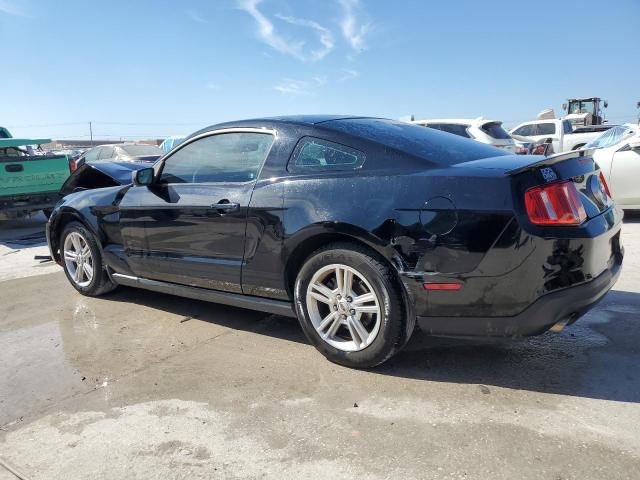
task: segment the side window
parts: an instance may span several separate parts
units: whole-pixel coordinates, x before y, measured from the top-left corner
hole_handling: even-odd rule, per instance
[[[537,135],[552,135],[556,133],[556,128],[554,123],[540,123],[537,127]]]
[[[427,127],[439,130],[442,130],[442,126],[441,124],[437,124],[433,123],[435,124],[430,124],[424,125]]]
[[[529,124],[530,125],[525,125],[520,127],[513,132],[514,135],[526,136],[530,136],[535,135],[535,125]]]
[[[296,147],[288,166],[289,172],[354,170],[362,166],[365,160],[364,153],[349,147],[331,142],[311,137],[303,137]]]
[[[239,132],[215,134],[201,138],[185,145],[165,160],[159,182],[166,183],[201,183],[224,182],[244,182],[256,180],[262,165],[267,156],[274,139],[273,135],[268,133]]]
[[[99,148],[93,148],[95,149],[88,150],[83,156],[85,160],[85,162],[91,162],[97,160],[98,155],[101,149]]]
[[[98,156],[98,160],[104,160],[112,158],[114,155],[114,148],[112,147],[102,147],[100,152]]]

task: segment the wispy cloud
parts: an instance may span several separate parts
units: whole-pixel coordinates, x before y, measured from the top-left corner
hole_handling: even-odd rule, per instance
[[[290,24],[309,28],[317,32],[322,48],[311,51],[309,55],[312,60],[320,60],[333,50],[334,46],[334,42],[333,35],[330,30],[329,30],[313,20],[302,19],[280,14],[276,14],[277,18]]]
[[[274,49],[284,54],[288,54],[300,60],[305,60],[301,52],[304,43],[289,41],[277,33],[273,23],[263,14],[259,11],[258,6],[262,0],[237,0],[237,4],[238,8],[245,11],[253,17],[258,27],[257,33],[261,40]]]
[[[342,71],[343,72],[343,76],[338,79],[341,81],[346,81],[354,79],[358,77],[360,73],[356,70],[347,68],[343,68]]]
[[[7,0],[0,0],[0,13],[17,16],[26,17],[30,16],[26,11],[14,2]]]
[[[209,82],[206,84],[206,88],[210,90],[220,90],[221,88],[221,86],[220,85],[213,82]]]
[[[371,29],[371,23],[367,21],[362,21],[360,17],[362,10],[361,5],[359,0],[337,0],[341,7],[343,15],[340,21],[340,25],[344,38],[354,50],[361,51],[366,49],[365,38]]]
[[[298,80],[287,78],[281,80],[274,88],[277,91],[284,95],[292,97],[307,96],[311,96],[315,94],[315,90],[323,86],[326,82],[326,78],[317,76],[316,76],[309,80]]]
[[[186,11],[187,16],[192,20],[198,23],[209,24],[207,23],[211,23],[199,13],[196,9],[192,8],[191,8]]]
[[[235,0],[238,8],[248,13],[255,21],[257,25],[257,35],[262,41],[280,53],[289,55],[301,61],[314,61],[321,60],[334,49],[334,38],[331,31],[314,20],[304,19],[277,13],[274,17],[291,25],[302,27],[313,30],[317,35],[321,46],[316,49],[306,49],[306,42],[302,40],[289,38],[279,33],[274,24],[258,7],[263,0]]]

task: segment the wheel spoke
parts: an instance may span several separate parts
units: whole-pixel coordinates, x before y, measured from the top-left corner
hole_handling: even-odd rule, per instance
[[[324,332],[330,324],[334,321],[336,317],[340,317],[337,311],[333,311],[330,313],[325,317],[317,328],[319,332]]]
[[[375,294],[374,294],[370,292],[370,293],[363,294],[356,297],[355,297],[351,303],[353,306],[360,305],[365,304],[363,303],[371,302],[376,300],[376,298]]]
[[[336,267],[335,272],[337,293],[341,294],[341,296],[344,292],[344,274],[341,268],[340,267]]]
[[[77,267],[74,274],[74,280],[78,283],[82,281],[83,273],[83,268]]]
[[[71,234],[71,240],[73,244],[75,252],[78,253],[82,252],[82,247],[81,242],[79,236],[75,234]]]
[[[77,254],[74,252],[70,250],[66,250],[65,252],[64,250],[64,256],[65,260],[67,260],[77,263]]]
[[[336,316],[333,322],[324,336],[324,338],[327,338],[335,336],[342,322],[340,315]]]
[[[82,254],[86,256],[87,255],[90,253],[90,248],[88,244],[84,244],[86,245],[82,248]]]
[[[347,317],[347,325],[353,340],[357,345],[365,344],[369,334],[358,318],[353,316]]]
[[[320,302],[330,305],[333,303],[332,300],[317,292],[311,292],[310,295],[315,299]]]
[[[90,281],[92,280],[93,273],[93,269],[92,268],[88,263],[84,263],[83,266],[84,274],[87,280]]]
[[[333,300],[333,295],[334,297],[333,291],[320,282],[317,282],[312,285],[313,289],[317,291],[313,292],[312,290],[311,294],[315,299],[323,303],[327,304],[331,304]]]
[[[352,307],[356,312],[363,313],[379,313],[379,309],[377,305],[367,306],[356,305]]]
[[[342,292],[343,296],[347,297],[351,295],[352,291],[353,281],[353,274],[350,270],[346,269],[344,269],[344,273],[343,288]]]

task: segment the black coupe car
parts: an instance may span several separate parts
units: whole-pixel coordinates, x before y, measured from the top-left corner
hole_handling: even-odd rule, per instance
[[[98,296],[123,285],[297,317],[308,339],[331,361],[354,367],[371,367],[385,361],[406,344],[417,322],[427,334],[451,336],[525,336],[560,329],[582,315],[610,289],[619,275],[623,254],[620,239],[621,212],[613,203],[597,164],[582,151],[548,157],[512,155],[493,147],[436,130],[385,119],[329,116],[300,116],[241,121],[212,126],[195,133],[153,166],[133,172],[133,184],[79,191],[66,196],[55,208],[46,228],[52,257],[62,266],[71,284],[83,295]]]

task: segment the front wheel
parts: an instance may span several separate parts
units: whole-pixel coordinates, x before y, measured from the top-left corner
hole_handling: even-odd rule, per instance
[[[355,368],[371,368],[387,360],[405,344],[407,339],[406,321],[401,292],[391,268],[374,254],[356,244],[333,244],[319,250],[310,256],[299,273],[295,285],[295,301],[298,318],[309,341],[332,362]]]
[[[103,266],[100,249],[94,236],[85,226],[77,222],[71,222],[65,228],[61,236],[61,256],[63,260],[63,268],[68,279],[75,289],[85,296],[99,296],[115,289],[116,285],[109,277]]]

